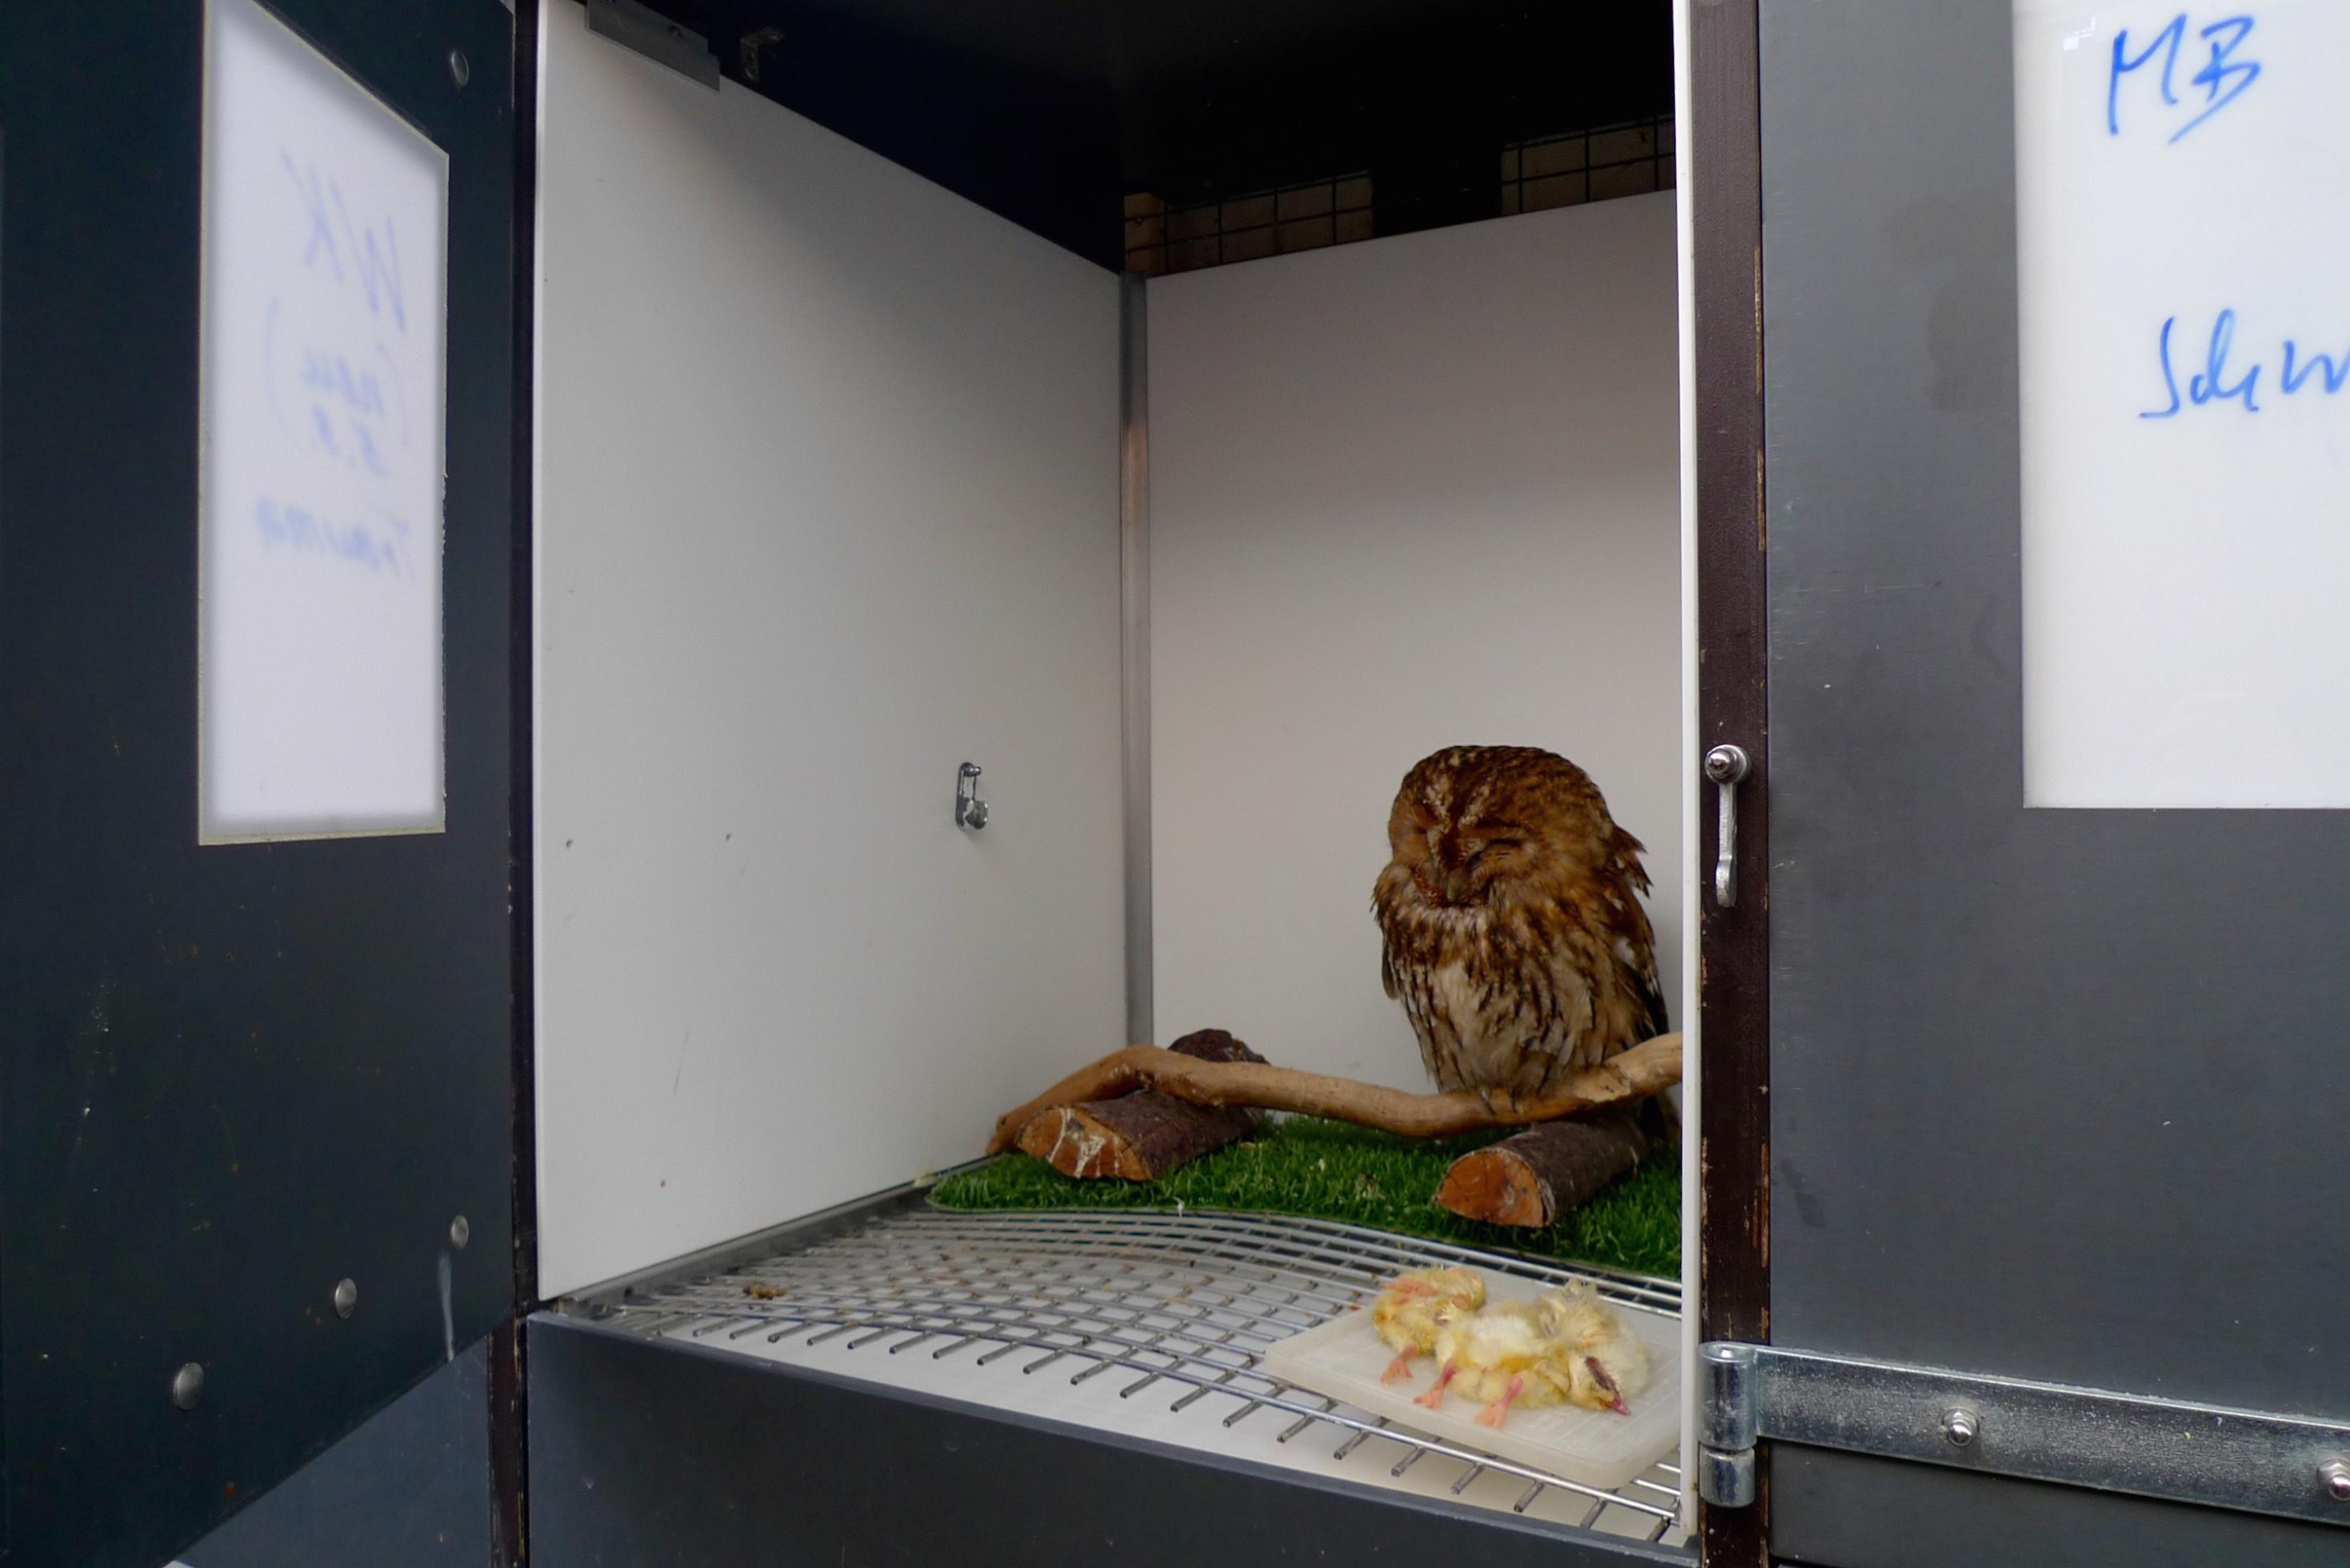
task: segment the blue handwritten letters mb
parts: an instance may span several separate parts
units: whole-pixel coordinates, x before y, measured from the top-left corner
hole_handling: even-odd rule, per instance
[[[2262,65],[2240,57],[2256,24],[2249,14],[2226,17],[2192,31],[2196,49],[2189,49],[2190,16],[2181,12],[2134,53],[2132,36],[2126,27],[2116,32],[2113,46],[2106,109],[2109,136],[2123,136],[2125,85],[2158,90],[2159,103],[2154,118],[2158,128],[2171,126],[2168,140],[2176,143],[2240,98],[2261,78]],[[2184,54],[2191,60],[2206,49],[2209,56],[2186,81],[2188,89],[2202,88],[2201,99],[2181,99],[2178,78]],[[2131,122],[2137,124],[2147,93],[2133,91]],[[2133,84],[2126,81],[2142,72],[2149,73]]]

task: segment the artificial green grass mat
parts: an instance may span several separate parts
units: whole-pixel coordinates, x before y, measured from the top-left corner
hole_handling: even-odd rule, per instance
[[[1444,1139],[1414,1139],[1313,1117],[1278,1119],[1252,1138],[1191,1161],[1159,1181],[1081,1180],[1063,1176],[1043,1161],[1016,1152],[943,1179],[930,1194],[936,1205],[962,1210],[1168,1209],[1180,1206],[1303,1216],[1668,1277],[1679,1277],[1681,1205],[1678,1147],[1660,1148],[1638,1168],[1554,1226],[1541,1231],[1468,1220],[1438,1207],[1433,1197],[1451,1160],[1506,1135],[1492,1131]]]

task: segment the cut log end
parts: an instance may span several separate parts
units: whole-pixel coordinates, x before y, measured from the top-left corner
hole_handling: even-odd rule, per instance
[[[1139,1181],[1156,1180],[1185,1164],[1247,1136],[1257,1126],[1255,1116],[1245,1109],[1197,1106],[1169,1096],[1146,1091],[1122,1097],[1045,1110],[1031,1119],[1019,1137],[1017,1147],[1068,1176],[1086,1179],[1114,1178]]]
[[[1436,1195],[1440,1207],[1466,1218],[1521,1228],[1546,1228],[1582,1205],[1614,1180],[1636,1168],[1649,1151],[1649,1140],[1633,1118],[1620,1111],[1598,1119],[1544,1123],[1454,1161]]]
[[[1540,1179],[1523,1158],[1498,1147],[1463,1156],[1448,1169],[1436,1198],[1440,1207],[1457,1214],[1510,1226],[1543,1227],[1554,1222],[1551,1199]]]
[[[1018,1135],[1018,1148],[1046,1163],[1064,1175],[1087,1179],[1115,1178],[1139,1181],[1152,1179],[1131,1145],[1091,1116],[1084,1106],[1050,1108],[1034,1116]]]

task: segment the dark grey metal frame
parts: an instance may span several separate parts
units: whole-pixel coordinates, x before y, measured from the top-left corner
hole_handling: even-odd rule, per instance
[[[1765,605],[1761,156],[1757,0],[1708,0],[1689,11],[1690,97],[1677,149],[1690,192],[1694,363],[1699,749],[1732,744],[1746,753],[1749,774],[1735,788],[1745,803],[1731,869],[1740,896],[1728,910],[1700,890],[1698,1007],[1700,1046],[1699,1223],[1694,1307],[1704,1340],[1770,1338],[1769,1187],[1771,778]],[[1700,1506],[1697,1534],[1708,1563],[1759,1566],[1765,1562],[1770,1495],[1767,1448],[1757,1459],[1758,1502],[1740,1511]],[[1720,815],[1702,811],[1696,855],[1703,867],[1717,864]]]

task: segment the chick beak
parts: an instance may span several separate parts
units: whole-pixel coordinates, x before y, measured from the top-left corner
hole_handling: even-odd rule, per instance
[[[1621,1415],[1628,1415],[1628,1408],[1617,1384],[1608,1375],[1596,1358],[1586,1357],[1586,1366],[1601,1388],[1609,1396],[1611,1410]]]

